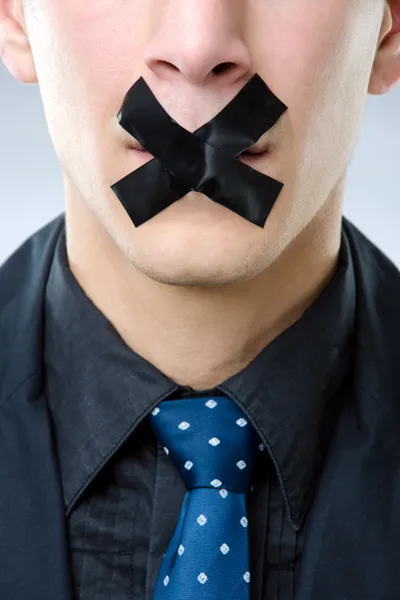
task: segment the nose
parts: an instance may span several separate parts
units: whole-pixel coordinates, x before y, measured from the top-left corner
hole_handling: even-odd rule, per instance
[[[152,34],[144,51],[144,60],[147,67],[160,78],[174,82],[184,77],[190,84],[202,86],[210,83],[222,85],[232,84],[247,74],[252,66],[249,50],[242,38],[243,16],[240,9],[242,0],[165,0],[162,5],[157,2],[159,12]]]

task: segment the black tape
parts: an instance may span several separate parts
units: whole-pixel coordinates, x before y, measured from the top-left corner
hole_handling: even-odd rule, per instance
[[[155,158],[111,186],[114,192],[137,227],[147,221],[192,190],[200,192],[258,226],[263,227],[267,218],[281,191],[283,184],[239,161],[236,157],[258,141],[260,137],[277,122],[287,108],[271,91],[256,73],[227,106],[210,121],[192,134],[176,123],[161,106],[144,80],[140,78],[130,89],[126,95],[118,117],[120,125],[138,141]]]

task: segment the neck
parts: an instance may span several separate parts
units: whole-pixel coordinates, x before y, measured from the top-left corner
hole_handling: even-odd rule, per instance
[[[341,226],[341,197],[329,202],[309,225],[271,266],[259,275],[239,284],[206,288],[173,286],[159,283],[143,275],[133,266],[83,202],[77,202],[67,195],[66,228],[68,257],[71,270],[86,294],[112,324],[127,345],[178,384],[190,386],[196,390],[212,388],[246,367],[264,347],[300,318],[331,278],[336,268],[340,246]],[[94,246],[97,252],[90,252]]]

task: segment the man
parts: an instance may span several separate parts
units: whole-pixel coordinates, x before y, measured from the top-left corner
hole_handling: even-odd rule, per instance
[[[400,0],[138,0],[0,0],[1,56],[7,68],[22,83],[39,83],[51,139],[64,172],[66,211],[25,242],[0,269],[0,599],[4,600],[152,600],[193,598],[243,600],[394,600],[400,596],[400,467],[399,374],[400,276],[394,265],[341,215],[345,180],[367,93],[384,94],[400,80]],[[240,170],[264,183],[271,179],[284,185],[260,227],[245,213],[253,188],[234,186],[243,214],[191,187],[138,226],[113,186],[132,173],[134,183],[127,197],[128,206],[149,208],[144,198],[156,179],[149,178],[138,194],[139,177],[152,165],[171,181],[186,181],[186,166],[178,179],[145,145],[169,140],[150,118],[154,140],[139,141],[116,119],[128,88],[143,77],[168,127],[181,126],[180,134],[202,152],[212,152],[233,169],[215,180],[223,189]],[[258,141],[231,158],[224,147],[194,140],[196,132],[234,101],[256,73],[287,109]],[[227,126],[227,141],[251,115],[247,110]],[[185,145],[166,152],[164,160],[188,159]]]

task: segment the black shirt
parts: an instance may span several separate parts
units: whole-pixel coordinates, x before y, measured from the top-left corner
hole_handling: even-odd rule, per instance
[[[157,574],[177,522],[185,490],[177,469],[152,432],[148,415],[161,400],[180,395],[194,395],[190,389],[181,388],[126,345],[113,326],[86,295],[69,269],[63,228],[59,237],[46,291],[45,316],[45,352],[46,392],[51,412],[62,483],[71,560],[71,574],[77,600],[151,600]],[[204,395],[228,394],[242,408],[267,447],[267,452],[260,453],[252,492],[247,497],[249,523],[251,600],[293,600],[300,571],[302,550],[306,541],[307,518],[339,412],[350,391],[355,313],[355,281],[348,241],[343,231],[337,272],[303,317],[266,347],[247,367]]]

